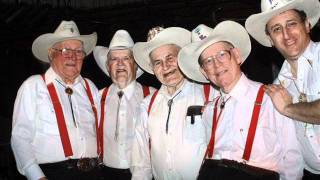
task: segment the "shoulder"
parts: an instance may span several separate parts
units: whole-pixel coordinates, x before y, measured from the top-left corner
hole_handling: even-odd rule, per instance
[[[42,75],[33,75],[31,76],[24,81],[20,87],[20,89],[30,88],[35,89],[36,89],[37,86],[42,85],[40,86],[45,86],[45,83],[41,76]]]

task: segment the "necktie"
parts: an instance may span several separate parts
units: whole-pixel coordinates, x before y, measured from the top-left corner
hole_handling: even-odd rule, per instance
[[[118,103],[116,121],[116,122],[115,136],[114,137],[115,141],[119,140],[118,139],[119,131],[119,112],[121,101],[122,98],[124,93],[122,92],[124,91],[119,91],[117,94],[119,98]]]

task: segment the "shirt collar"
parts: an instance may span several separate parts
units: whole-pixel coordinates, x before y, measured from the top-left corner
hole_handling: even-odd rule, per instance
[[[51,67],[46,71],[45,75],[45,79],[46,85],[47,85],[56,81],[57,80],[65,86],[68,87],[66,86],[72,87],[78,84],[78,83],[82,83],[84,85],[83,79],[81,75],[80,75],[75,79],[74,83],[70,85],[70,84],[67,85],[58,74],[54,71],[52,67]]]
[[[125,87],[126,88],[121,89],[115,84],[114,83],[110,86],[114,87],[111,89],[114,89],[114,92],[117,93],[119,91],[123,91],[123,92],[126,97],[126,98],[130,99],[133,95],[134,94],[134,90],[137,88],[137,84],[135,80],[131,81],[133,82],[129,82],[131,83]]]
[[[313,60],[315,57],[314,58],[314,53],[316,49],[316,44],[312,41],[310,39],[310,42],[307,47],[303,54],[299,57],[297,61],[298,63],[298,67],[306,67],[304,66],[312,67]],[[282,82],[286,80],[287,79],[293,80],[294,78],[291,72],[291,67],[286,58],[285,61],[284,61],[278,76],[278,81]],[[298,68],[297,77],[300,77],[302,73],[303,68]]]
[[[236,99],[236,100],[240,100],[246,92],[248,90],[249,86],[249,81],[247,77],[242,73],[240,78],[228,95],[229,95]],[[225,93],[223,93],[220,89],[220,93],[223,95],[225,95]]]
[[[174,94],[171,95],[168,93],[167,86],[163,85],[160,87],[159,92],[159,93],[164,95],[165,96],[169,98],[173,97],[178,93],[181,91],[181,94],[184,94],[189,92],[189,90],[188,90],[190,87],[191,81],[190,83],[187,79],[183,79],[182,85],[176,90]]]

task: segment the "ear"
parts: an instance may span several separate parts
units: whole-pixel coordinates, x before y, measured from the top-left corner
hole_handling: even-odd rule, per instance
[[[239,65],[242,64],[243,61],[240,50],[239,48],[234,48],[232,49],[231,50],[233,55],[238,65],[239,63]]]
[[[271,46],[274,46],[273,40],[271,39],[270,35],[267,35],[268,38],[271,44]]]
[[[208,77],[206,73],[202,67],[200,65],[199,69],[202,74],[206,77],[207,80],[208,78]]]
[[[50,61],[51,62],[53,58],[53,53],[52,48],[49,48],[48,51],[48,57]]]
[[[107,59],[105,66],[106,66],[106,69],[110,76],[111,76],[111,74],[108,61]]]
[[[307,31],[305,32],[310,33],[311,29],[311,24],[308,18],[307,21],[306,19],[304,23],[306,30]]]

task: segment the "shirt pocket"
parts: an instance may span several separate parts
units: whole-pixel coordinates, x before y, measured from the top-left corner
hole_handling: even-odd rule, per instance
[[[55,135],[58,136],[59,134],[59,130],[56,117],[55,111],[51,102],[49,102],[51,101],[41,100],[37,102],[38,121],[37,126],[38,132],[40,132],[43,134],[51,135]]]
[[[205,127],[201,117],[201,115],[195,115],[194,118],[194,122],[192,125],[191,120],[191,116],[187,116],[186,119],[185,127],[184,132],[185,132],[184,135],[186,141],[193,143],[202,144],[200,143],[205,143],[206,135]]]

